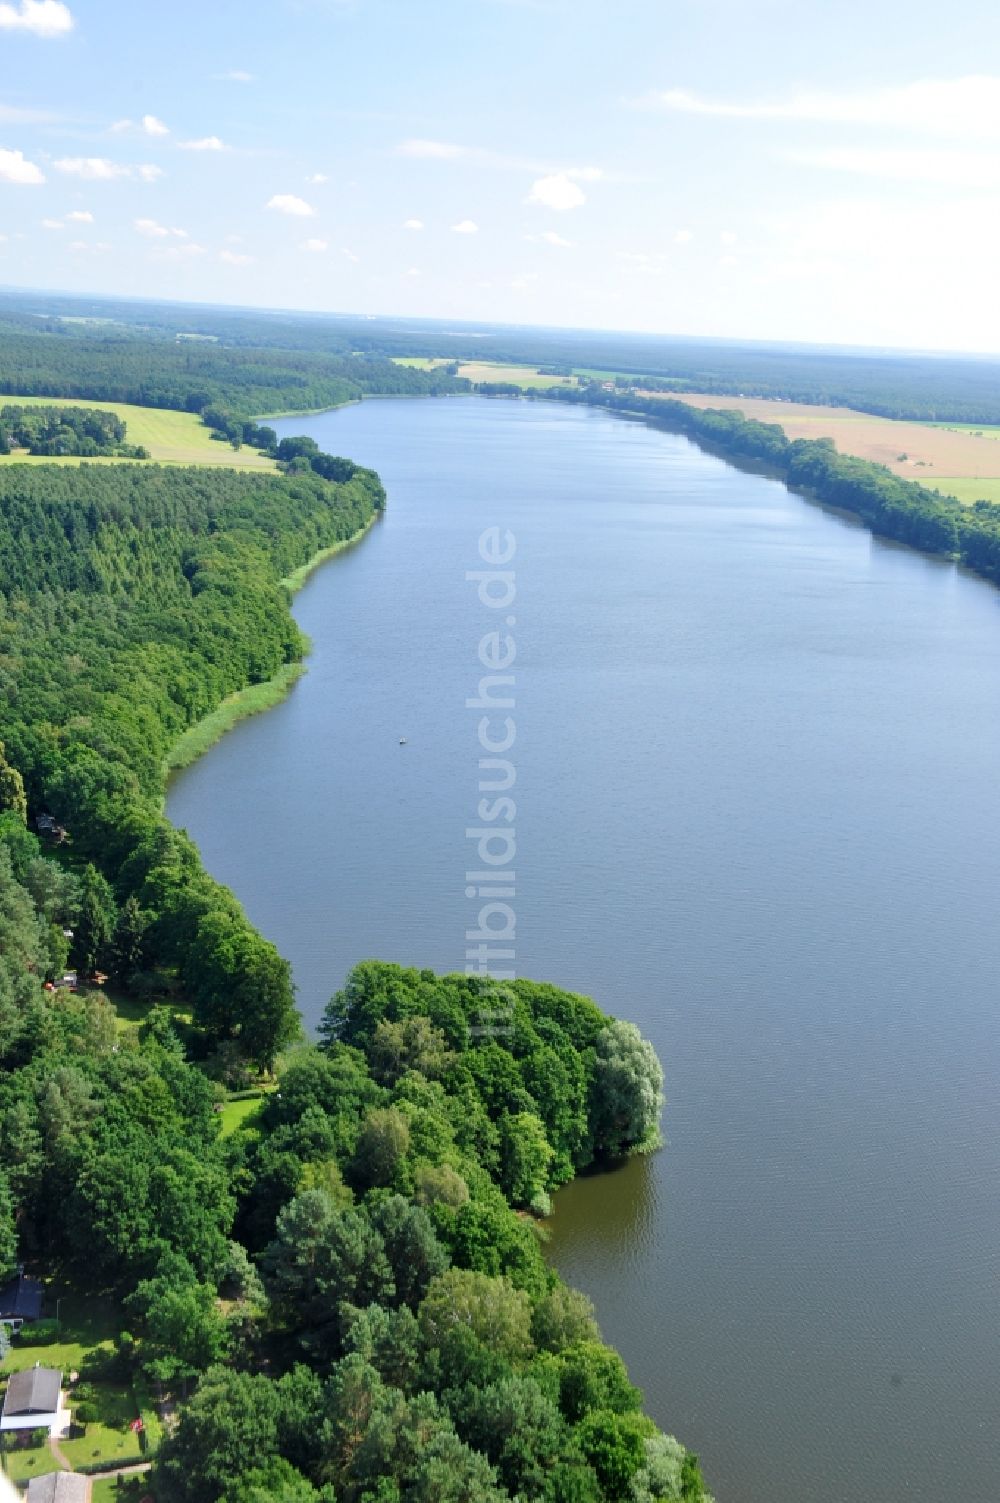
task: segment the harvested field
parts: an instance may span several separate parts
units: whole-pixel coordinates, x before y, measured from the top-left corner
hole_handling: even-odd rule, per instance
[[[971,500],[994,495],[1000,487],[1000,451],[995,430],[967,431],[960,428],[885,419],[844,408],[825,407],[781,401],[700,394],[679,394],[678,399],[700,408],[734,409],[758,421],[778,424],[790,438],[818,439],[825,436],[833,439],[838,450],[883,465],[902,477],[944,490],[957,481],[962,481],[960,500]],[[971,495],[976,479],[988,484]]]

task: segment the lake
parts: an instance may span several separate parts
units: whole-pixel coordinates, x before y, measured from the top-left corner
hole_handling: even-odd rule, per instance
[[[593,1296],[605,1336],[623,1352],[655,1418],[698,1452],[719,1503],[997,1503],[1000,1399],[1000,923],[1000,593],[947,564],[874,539],[860,526],[642,423],[553,404],[463,399],[378,401],[274,425],[379,469],[390,497],[385,516],[360,543],[315,572],[294,607],[314,646],[307,674],[280,707],[243,723],[171,785],[167,810],[293,964],[303,1012],[312,1025],[352,964],[368,955],[444,970],[462,969],[477,904],[464,895],[477,802],[478,642],[513,617],[517,742],[516,971],[593,995],[606,1010],[634,1020],[654,1042],[667,1072],[666,1150],[613,1174],[581,1180],[558,1195],[549,1251],[563,1275]],[[515,603],[501,613],[477,599],[478,537],[490,526],[514,535]]]

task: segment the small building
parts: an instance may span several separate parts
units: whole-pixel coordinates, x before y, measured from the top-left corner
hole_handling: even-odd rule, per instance
[[[37,1279],[28,1278],[20,1271],[16,1277],[0,1287],[0,1323],[6,1324],[15,1332],[19,1331],[25,1322],[33,1322],[40,1319],[44,1286]]]
[[[28,1503],[88,1503],[91,1495],[91,1479],[81,1474],[56,1470],[43,1476],[31,1478],[28,1484],[27,1495]]]
[[[13,1374],[9,1378],[0,1419],[0,1432],[44,1429],[54,1436],[60,1435],[68,1428],[70,1415],[62,1406],[61,1371],[36,1366]]]

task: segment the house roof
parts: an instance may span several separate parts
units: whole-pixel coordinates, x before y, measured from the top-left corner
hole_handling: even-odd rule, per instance
[[[58,1370],[40,1367],[34,1367],[12,1374],[9,1379],[2,1412],[4,1418],[23,1415],[48,1414],[58,1412],[62,1374]]]
[[[40,1317],[44,1286],[38,1281],[21,1275],[9,1281],[0,1289],[0,1320],[19,1319],[33,1321]]]
[[[90,1479],[84,1475],[61,1471],[55,1471],[44,1476],[31,1478],[28,1484],[27,1497],[29,1503],[87,1503],[90,1495]]]

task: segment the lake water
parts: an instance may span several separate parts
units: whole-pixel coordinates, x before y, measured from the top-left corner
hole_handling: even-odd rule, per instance
[[[369,956],[460,970],[475,905],[465,897],[466,827],[476,825],[478,643],[496,621],[467,580],[484,527],[514,533],[516,578],[517,971],[594,995],[605,1009],[636,1021],[657,1046],[667,1075],[666,1151],[614,1174],[580,1181],[558,1196],[550,1251],[562,1273],[594,1297],[605,1336],[622,1350],[655,1418],[698,1451],[720,1503],[990,1503],[1000,1498],[1000,1005],[1000,776],[1000,594],[943,563],[875,540],[859,526],[701,452],[683,439],[594,410],[469,399],[379,401],[277,425],[379,469],[390,495],[386,516],[360,544],[316,572],[295,605],[314,646],[308,673],[281,707],[241,725],[172,785],[167,808],[291,962],[310,1024],[356,960]]]

